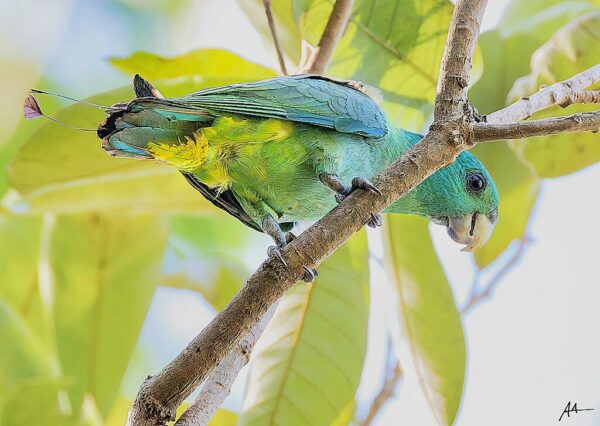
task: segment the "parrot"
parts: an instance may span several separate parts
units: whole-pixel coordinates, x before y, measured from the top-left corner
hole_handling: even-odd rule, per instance
[[[275,245],[267,253],[284,261],[279,250],[296,237],[290,232],[298,222],[319,220],[353,191],[360,190],[381,193],[370,179],[401,156],[424,136],[394,126],[380,107],[381,96],[378,90],[355,80],[339,80],[319,75],[299,74],[205,89],[180,97],[166,97],[138,74],[133,79],[135,99],[108,107],[106,119],[96,128],[102,149],[111,156],[155,161],[176,168],[192,186],[209,201],[254,230],[265,233],[273,239]],[[385,209],[382,213],[418,215],[445,226],[451,239],[465,245],[463,250],[470,251],[485,245],[498,218],[499,197],[494,181],[482,163],[471,152],[463,151],[452,164],[439,170]],[[373,214],[366,224],[373,227],[382,225],[381,215]],[[305,267],[305,281],[311,281],[317,275],[316,271]]]

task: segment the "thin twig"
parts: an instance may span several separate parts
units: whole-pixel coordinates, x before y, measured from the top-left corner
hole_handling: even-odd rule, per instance
[[[368,414],[360,424],[362,426],[370,426],[385,404],[387,402],[394,396],[397,385],[403,374],[401,367],[392,347],[391,341],[389,339],[386,360],[386,369],[384,381],[379,391],[373,400],[369,408]]]
[[[477,274],[473,282],[470,297],[461,310],[461,314],[467,314],[480,303],[491,296],[504,277],[516,266],[521,259],[530,241],[529,237],[523,237],[518,243],[518,245],[513,254],[502,267],[488,282],[480,291],[479,286],[479,274]]]
[[[327,67],[338,43],[343,34],[346,27],[352,11],[354,0],[336,0],[328,21],[319,43],[317,47],[318,51],[312,57],[307,69],[307,73],[323,74]]]
[[[263,0],[265,11],[266,16],[276,52],[280,68],[282,75],[287,75],[287,71],[284,57],[283,52],[280,45],[272,12],[271,4],[270,0]]]
[[[584,132],[588,131],[592,132],[596,132],[600,131],[600,111],[595,112],[581,113],[568,116],[548,118],[536,120],[502,124],[476,123],[473,126],[473,139],[478,142],[486,142],[507,139],[520,139],[537,136],[545,136],[554,134],[565,133]]]
[[[483,119],[488,123],[495,124],[508,123],[512,123],[527,119],[537,112],[541,111],[555,105],[559,105],[565,107],[572,104],[581,103],[596,103],[600,102],[600,96],[597,95],[598,92],[585,92],[584,90],[600,80],[600,63],[564,81],[556,83],[550,86],[542,87],[538,93],[522,98],[513,104],[488,115]]]

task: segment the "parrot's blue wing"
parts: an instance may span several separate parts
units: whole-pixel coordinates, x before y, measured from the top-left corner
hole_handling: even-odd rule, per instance
[[[209,114],[215,116],[230,114],[282,119],[334,129],[340,132],[357,134],[376,138],[385,136],[387,132],[385,117],[378,104],[366,92],[361,84],[353,81],[338,81],[315,75],[298,75],[275,78],[256,82],[238,84],[202,90],[183,97],[162,100],[171,114],[175,111],[181,111],[175,118],[182,119],[192,119],[195,110],[199,114]],[[142,104],[145,102],[143,98],[137,101]]]

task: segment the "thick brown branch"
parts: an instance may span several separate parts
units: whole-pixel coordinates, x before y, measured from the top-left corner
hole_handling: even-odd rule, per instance
[[[451,21],[438,81],[438,93],[434,113],[434,121],[445,121],[458,119],[468,113],[467,89],[470,77],[474,52],[479,33],[481,21],[487,4],[487,0],[459,0],[456,7]]]
[[[236,346],[237,342],[253,327],[257,324],[267,311],[304,273],[303,266],[316,267],[364,225],[374,212],[379,212],[412,189],[437,170],[453,162],[462,151],[470,146],[472,133],[468,121],[451,115],[452,121],[447,122],[445,116],[438,114],[430,132],[419,142],[388,168],[372,179],[382,192],[381,196],[368,192],[354,192],[328,214],[284,248],[282,254],[288,265],[287,269],[276,258],[264,262],[225,309],[217,315],[187,347],[157,375],[144,382],[130,412],[128,425],[159,425],[174,418],[176,408]],[[450,31],[444,58],[446,69],[441,75],[445,77],[450,69],[452,75],[464,76],[467,82],[473,52],[486,0],[459,0],[455,8],[453,20],[454,26],[458,23],[465,28]],[[459,104],[465,90],[456,91],[450,87],[444,91],[445,98],[435,103]]]
[[[225,399],[229,394],[232,386],[241,369],[249,362],[251,351],[276,310],[277,304],[274,304],[260,322],[252,328],[248,334],[242,339],[238,345],[213,371],[206,380],[202,386],[199,393],[191,405],[176,422],[175,426],[203,426],[207,425],[212,417],[217,411]]]
[[[475,123],[473,126],[473,139],[477,142],[482,142],[506,139],[520,139],[537,136],[543,136],[561,133],[583,132],[587,131],[596,132],[600,131],[600,111],[595,112],[581,113],[568,116],[549,118],[505,124]]]
[[[346,27],[352,11],[354,0],[336,0],[332,11],[317,48],[317,53],[311,58],[311,62],[307,70],[308,73],[323,74],[326,69],[338,43],[343,34]]]
[[[287,71],[284,57],[283,52],[280,45],[272,12],[271,4],[270,0],[263,0],[265,11],[266,16],[276,52],[280,68],[280,70],[283,75],[287,75]]]
[[[574,76],[569,79],[540,89],[540,91],[528,97],[522,98],[513,104],[488,115],[485,119],[488,123],[500,124],[501,123],[511,123],[527,119],[537,112],[548,108],[555,105],[559,105],[565,107],[572,104],[583,103],[600,103],[600,96],[599,92],[586,92],[583,90],[600,81],[600,63]]]

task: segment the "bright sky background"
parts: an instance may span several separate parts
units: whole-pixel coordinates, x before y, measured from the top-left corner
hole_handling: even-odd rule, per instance
[[[525,424],[538,425],[555,423],[568,401],[578,402],[580,408],[596,408],[594,412],[581,413],[563,423],[580,426],[600,424],[600,345],[598,338],[600,287],[599,271],[600,209],[600,166],[596,165],[568,177],[544,182],[529,234],[533,240],[521,261],[503,281],[492,298],[465,317],[464,323],[468,344],[468,372],[463,405],[456,424],[463,426]],[[59,0],[2,0],[0,19],[0,54],[25,57],[36,62],[41,72],[70,85],[70,94],[81,97],[127,83],[127,79],[105,63],[106,58],[145,49],[168,56],[201,47],[225,47],[258,62],[275,65],[273,54],[264,48],[258,35],[246,21],[233,0],[205,0],[197,2],[197,13],[187,13],[178,18],[179,34],[168,39],[149,35],[136,41],[135,46],[118,44],[119,31],[127,22],[115,22],[108,2]],[[205,325],[214,313],[191,291],[160,289],[156,296],[139,344],[154,355],[146,364],[157,369],[171,359]],[[372,314],[369,353],[358,397],[368,401],[377,390],[381,380],[385,345],[385,331],[390,299],[384,275],[375,266],[373,274]],[[414,386],[415,378],[409,364],[403,366],[407,374],[396,398],[385,407],[376,425],[433,425],[434,421],[423,399]],[[470,256],[460,252],[441,227],[432,227],[434,239],[459,301],[466,300],[473,272]],[[493,28],[505,4],[505,0],[491,0],[483,29]],[[226,403],[229,408],[239,408],[244,385],[240,379]],[[136,384],[147,372],[131,370],[130,376]],[[134,387],[126,390],[131,397],[136,392]],[[144,20],[137,20],[134,25],[143,25]],[[364,403],[359,408],[361,415],[365,408]]]

